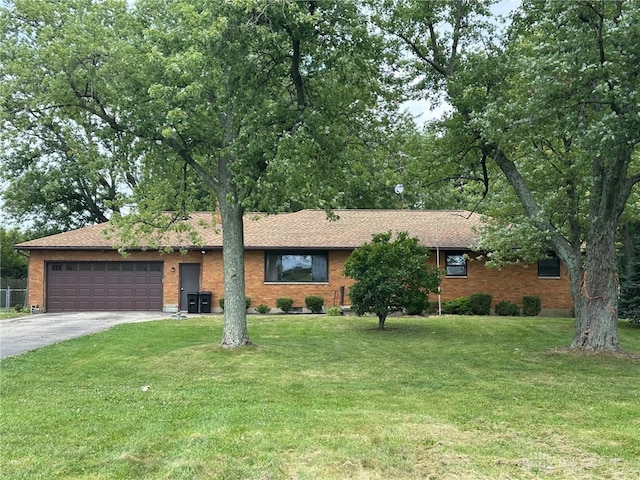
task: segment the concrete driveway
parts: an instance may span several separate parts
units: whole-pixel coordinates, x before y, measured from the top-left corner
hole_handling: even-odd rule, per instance
[[[82,336],[106,330],[117,324],[142,322],[160,319],[169,318],[171,314],[159,312],[77,312],[73,313],[53,313],[35,314],[17,318],[0,321],[0,358],[12,356],[65,340]]]

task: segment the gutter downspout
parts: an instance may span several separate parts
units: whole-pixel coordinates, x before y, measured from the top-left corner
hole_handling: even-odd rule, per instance
[[[438,270],[440,270],[440,262],[439,239],[439,220],[436,216],[436,253],[437,255],[436,262]],[[440,316],[442,315],[442,311],[441,294],[440,285],[438,285],[438,315]]]

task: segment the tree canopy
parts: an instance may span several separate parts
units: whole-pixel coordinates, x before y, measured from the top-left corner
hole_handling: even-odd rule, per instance
[[[451,155],[460,159],[461,178],[469,171],[478,172],[487,192],[508,187],[488,210],[498,222],[486,232],[483,245],[496,263],[535,259],[552,248],[567,266],[576,313],[575,348],[593,350],[617,350],[617,281],[615,239],[617,227],[634,185],[640,180],[637,147],[640,140],[639,74],[640,7],[629,2],[522,2],[505,37],[499,38],[488,22],[490,1],[451,2],[389,1],[374,7],[378,24],[397,40],[399,47],[410,53],[409,67],[427,94],[444,93],[454,109],[441,125],[442,138],[450,147]]]
[[[7,229],[0,226],[0,277],[4,278],[21,279],[27,278],[27,268],[28,260],[26,256],[20,254],[12,247],[16,244],[27,240],[27,235],[16,229]]]
[[[89,2],[74,0],[62,2],[12,2],[0,18],[3,40],[0,74],[8,121],[19,116],[26,124],[44,119],[80,142],[99,140],[95,149],[118,164],[118,171],[137,173],[128,198],[110,203],[125,208],[129,216],[115,219],[132,241],[142,232],[131,225],[162,227],[158,212],[169,208],[177,214],[164,224],[166,228],[181,228],[179,218],[187,216],[204,192],[219,211],[223,227],[225,322],[222,344],[231,347],[247,344],[242,220],[245,209],[275,211],[301,204],[328,208],[340,194],[342,179],[349,175],[349,160],[385,136],[396,109],[383,84],[390,76],[383,68],[384,51],[381,35],[370,29],[357,3],[301,0],[280,2],[171,0],[161,3],[143,0],[133,3],[113,0]],[[197,183],[207,188],[192,189],[193,180],[185,180],[184,165],[197,176]],[[57,152],[58,159],[71,153]]]

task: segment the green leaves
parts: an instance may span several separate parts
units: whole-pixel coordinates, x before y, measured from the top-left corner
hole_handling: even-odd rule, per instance
[[[436,290],[440,283],[439,271],[425,264],[429,256],[429,248],[419,245],[417,238],[410,238],[406,232],[399,232],[392,242],[392,232],[374,234],[372,241],[354,250],[345,263],[345,275],[357,281],[350,289],[349,295],[354,311],[360,315],[369,312],[375,313],[379,318],[380,328],[384,328],[384,324],[387,314],[420,303],[420,298],[426,299],[428,292]]]

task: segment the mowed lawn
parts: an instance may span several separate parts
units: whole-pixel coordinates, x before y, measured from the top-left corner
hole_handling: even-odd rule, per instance
[[[572,319],[477,317],[388,318],[386,331],[378,331],[376,317],[249,316],[249,333],[256,346],[228,352],[219,346],[223,321],[217,316],[124,325],[100,333],[1,361],[0,477],[8,479],[586,479],[640,479],[640,359],[628,356],[575,355],[557,348],[569,345],[573,334]],[[621,341],[629,352],[640,353],[640,329],[620,322]]]

